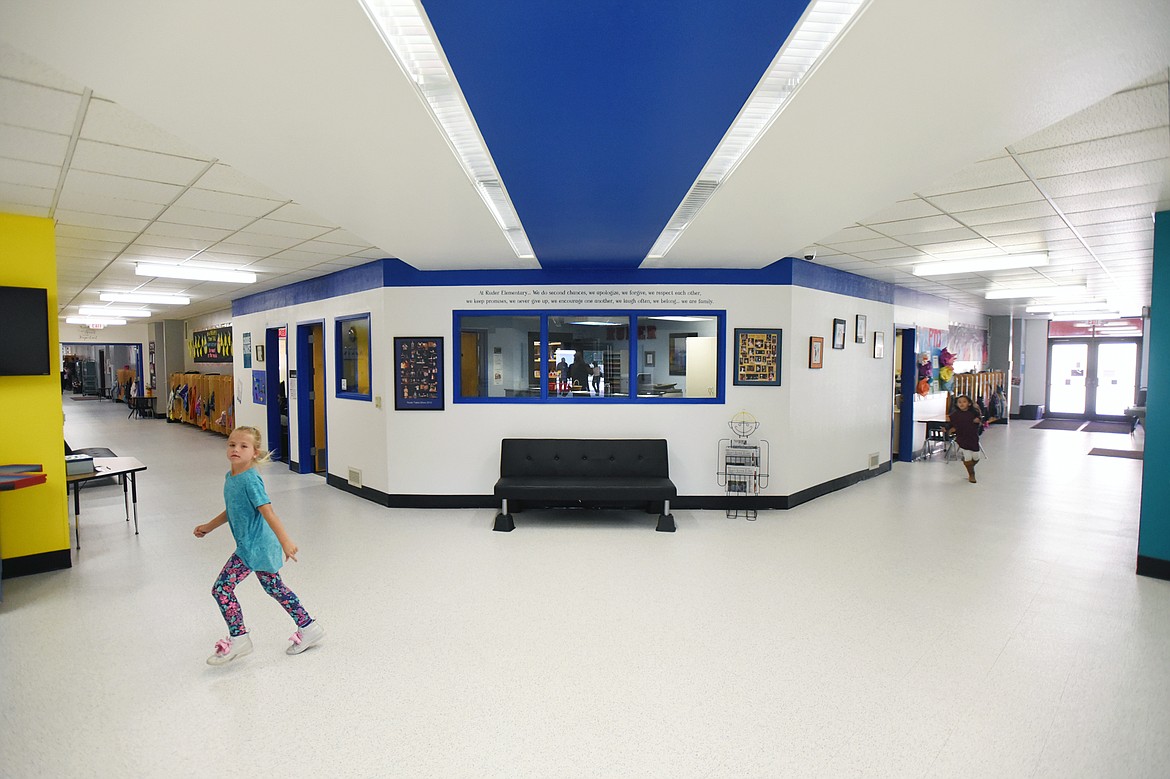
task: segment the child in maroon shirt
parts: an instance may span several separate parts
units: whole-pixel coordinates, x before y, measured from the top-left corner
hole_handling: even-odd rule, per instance
[[[949,415],[949,427],[959,448],[968,476],[968,482],[976,483],[974,468],[979,459],[980,442],[979,437],[983,420],[978,410],[966,395],[958,395],[955,400],[955,407]]]

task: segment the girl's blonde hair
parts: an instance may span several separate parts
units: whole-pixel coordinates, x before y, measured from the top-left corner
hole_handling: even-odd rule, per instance
[[[254,447],[258,454],[254,460],[255,464],[262,464],[268,462],[272,459],[272,452],[263,447],[262,434],[258,428],[250,426],[238,426],[232,431],[232,435],[238,432],[248,434],[252,438]]]

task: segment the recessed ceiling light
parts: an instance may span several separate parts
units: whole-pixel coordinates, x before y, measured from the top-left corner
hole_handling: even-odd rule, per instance
[[[185,296],[156,293],[124,292],[103,292],[99,294],[99,299],[104,302],[137,303],[167,305],[190,305],[190,297]]]
[[[928,276],[987,271],[1042,266],[1046,265],[1050,262],[1047,253],[1031,253],[1029,254],[1007,255],[974,259],[928,262],[915,265],[912,272],[916,276]]]
[[[66,323],[69,324],[90,326],[95,325],[103,326],[122,325],[127,324],[125,319],[101,317],[91,317],[71,316],[66,318]]]
[[[1040,298],[1082,296],[1089,294],[1085,285],[1066,285],[1064,286],[1038,287],[1014,289],[1002,289],[988,290],[985,294],[985,300],[1024,298]]]
[[[172,265],[153,263],[135,263],[135,274],[143,276],[173,278],[231,283],[255,283],[257,274],[248,271],[226,270],[187,265]]]
[[[95,317],[131,318],[136,317],[148,317],[152,315],[153,311],[142,309],[130,309],[80,306],[79,312],[82,316]]]

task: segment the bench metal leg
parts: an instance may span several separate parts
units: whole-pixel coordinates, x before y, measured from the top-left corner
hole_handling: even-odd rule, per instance
[[[656,532],[676,532],[676,527],[673,516],[670,512],[669,504],[669,500],[665,500],[663,506],[663,510],[659,517]]]
[[[501,504],[501,509],[500,513],[496,515],[493,531],[506,532],[510,532],[515,529],[513,518],[508,512],[508,503],[507,499],[502,499]]]

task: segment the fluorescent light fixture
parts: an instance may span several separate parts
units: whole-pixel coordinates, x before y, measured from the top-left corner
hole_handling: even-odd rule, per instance
[[[670,316],[652,316],[644,317],[647,319],[663,321],[686,322],[713,321],[716,317],[706,316]]]
[[[1087,287],[1083,285],[1067,285],[1063,286],[1037,287],[1028,288],[988,290],[985,294],[986,300],[1025,298],[1042,298],[1083,296],[1088,295]]]
[[[518,216],[438,41],[422,8],[413,0],[358,0],[402,69],[415,84],[475,188],[519,258],[535,259],[534,253]]]
[[[1047,253],[1031,253],[1029,254],[1007,255],[974,259],[928,262],[915,265],[912,272],[916,276],[925,276],[944,275],[1040,266],[1046,266],[1049,262]]]
[[[1077,314],[1070,313],[1066,314],[1059,314],[1048,317],[1053,321],[1095,321],[1115,319],[1120,316],[1118,312],[1112,311],[1106,311],[1104,312],[1093,312]]]
[[[226,270],[187,265],[173,265],[153,263],[135,263],[135,273],[141,276],[160,277],[232,283],[255,283],[257,274],[248,271]]]
[[[868,0],[813,0],[745,104],[648,253],[647,259],[657,259],[665,256],[697,214],[750,151],[787,104],[805,78],[811,73],[856,17]]]
[[[1088,302],[1060,304],[1039,304],[1026,306],[1025,311],[1028,313],[1063,313],[1092,312],[1108,310],[1112,308],[1109,303],[1100,301],[1092,301]]]
[[[108,317],[121,318],[148,317],[152,315],[153,311],[142,309],[131,309],[113,308],[82,306],[79,309],[79,315],[90,317]]]
[[[613,321],[584,320],[580,321],[569,321],[564,324],[571,325],[596,326],[624,326],[628,325],[628,321],[619,322]]]
[[[83,325],[91,326],[94,325],[104,326],[117,325],[124,325],[127,323],[125,319],[101,317],[92,317],[70,316],[66,318],[66,324]]]
[[[99,294],[99,299],[104,302],[133,303],[167,305],[190,305],[190,298],[186,296],[155,293],[123,292],[103,292]]]

